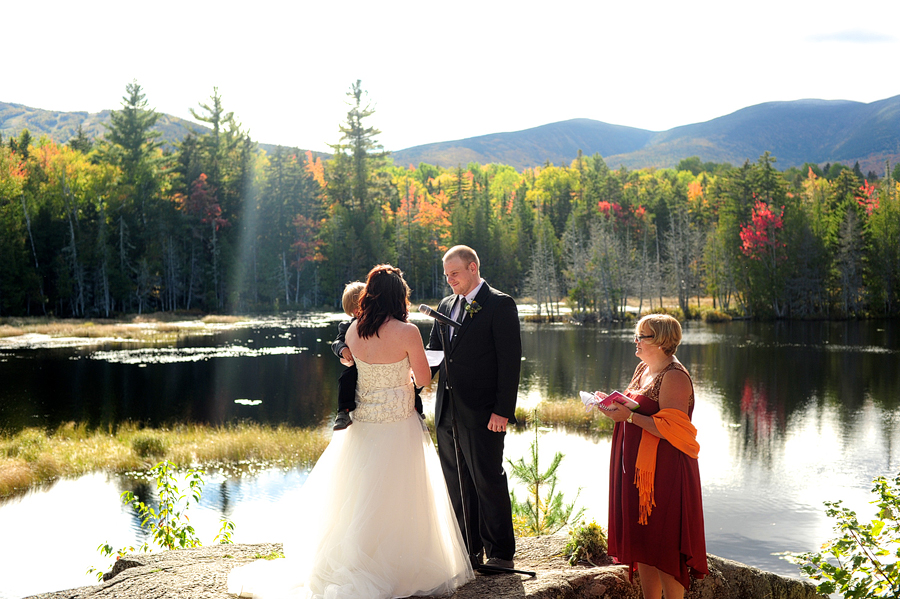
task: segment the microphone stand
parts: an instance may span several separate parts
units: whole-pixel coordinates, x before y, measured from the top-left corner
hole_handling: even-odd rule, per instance
[[[463,514],[463,525],[467,551],[474,570],[484,573],[511,573],[524,574],[532,577],[536,577],[536,572],[483,564],[476,565],[476,556],[471,552],[470,529],[470,516],[466,499],[466,485],[460,468],[463,458],[459,440],[458,429],[453,398],[453,393],[449,378],[449,350],[451,334],[448,325],[436,318],[441,336],[444,359],[443,364],[446,374],[445,399],[450,411],[451,425],[456,461],[457,471]],[[435,422],[435,428],[440,423]]]

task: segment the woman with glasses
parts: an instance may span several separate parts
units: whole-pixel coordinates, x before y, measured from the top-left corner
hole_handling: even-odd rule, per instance
[[[616,422],[612,439],[609,492],[608,553],[630,567],[630,575],[638,571],[644,599],[682,599],[692,577],[701,578],[708,574],[700,482],[697,455],[696,430],[690,421],[694,406],[693,386],[689,373],[674,355],[682,335],[679,322],[669,315],[651,314],[640,319],[635,328],[636,355],[640,360],[625,394],[640,405],[633,411],[619,403],[602,413]]]

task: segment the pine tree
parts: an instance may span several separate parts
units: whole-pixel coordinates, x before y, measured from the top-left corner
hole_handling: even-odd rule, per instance
[[[366,93],[361,87],[361,80],[357,80],[346,95],[352,99],[348,104],[352,107],[347,115],[347,122],[340,126],[341,142],[330,146],[339,154],[349,154],[351,159],[349,165],[352,202],[356,203],[353,207],[365,212],[369,207],[370,174],[383,163],[384,153],[376,138],[382,132],[374,127],[364,127],[363,120],[373,115],[376,110],[368,103],[363,104],[363,97]]]
[[[122,168],[125,182],[137,188],[148,182],[153,173],[151,168],[156,162],[153,156],[162,145],[160,132],[152,130],[160,116],[154,110],[148,108],[148,103],[141,87],[136,80],[126,85],[126,96],[123,96],[122,110],[110,112],[110,123],[107,127],[106,139],[112,147],[108,151],[108,155],[112,162],[117,164]]]
[[[222,104],[222,100],[217,87],[213,87],[213,93],[210,97],[211,104],[198,103],[200,107],[204,110],[205,114],[198,113],[194,108],[190,109],[191,115],[196,119],[210,125],[212,132],[201,137],[207,160],[206,169],[210,184],[218,188],[222,186],[221,173],[221,160],[227,149],[223,146],[223,124],[233,124],[234,112],[225,113]]]
[[[82,124],[79,124],[75,135],[67,143],[71,148],[84,154],[89,153],[93,148],[93,142],[83,130]]]
[[[144,282],[153,278],[162,252],[160,244],[164,236],[159,231],[150,231],[150,222],[161,225],[165,219],[157,218],[168,205],[160,201],[163,190],[167,183],[167,169],[169,158],[161,152],[162,143],[159,139],[161,134],[153,129],[160,115],[148,107],[148,103],[141,87],[135,80],[126,85],[126,94],[123,98],[121,110],[111,112],[104,141],[100,148],[101,159],[119,167],[122,173],[119,197],[110,206],[110,217],[116,224],[116,238],[109,241],[116,244],[118,257],[117,272],[111,274],[115,283],[113,293],[118,302],[132,303],[136,297],[135,293]],[[143,308],[142,298],[137,307]]]

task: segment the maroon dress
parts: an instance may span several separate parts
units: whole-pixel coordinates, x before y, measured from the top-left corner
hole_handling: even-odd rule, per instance
[[[639,506],[638,489],[634,483],[636,459],[643,429],[633,423],[622,422],[615,424],[611,449],[609,495],[608,554],[629,567],[632,575],[640,563],[652,566],[674,577],[687,590],[690,586],[690,577],[701,578],[708,573],[698,461],[677,450],[665,439],[659,440],[654,487],[655,503],[646,525],[639,524]],[[641,389],[639,382],[647,366],[643,362],[639,364],[625,393],[640,404],[637,413],[649,416],[659,411],[659,391],[664,375],[671,370],[677,369],[689,374],[682,364],[675,361]],[[693,393],[687,410],[690,418],[694,405]]]

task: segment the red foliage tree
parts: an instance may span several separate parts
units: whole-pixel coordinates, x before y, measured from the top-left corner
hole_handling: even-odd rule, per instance
[[[320,247],[320,242],[317,238],[318,234],[318,224],[315,220],[308,218],[299,213],[294,219],[293,224],[296,231],[296,236],[292,247],[295,251],[296,260],[292,264],[298,271],[305,263],[320,261],[323,259],[319,251]]]
[[[222,210],[216,195],[216,188],[208,183],[206,175],[201,173],[193,184],[190,196],[186,197],[181,194],[176,194],[175,200],[180,203],[183,210],[198,219],[202,224],[213,224],[216,230],[229,225],[228,221],[221,217]]]
[[[859,188],[861,195],[856,196],[857,201],[860,206],[864,207],[868,216],[871,216],[872,212],[878,208],[879,206],[878,190],[876,186],[871,184],[866,180],[865,180],[863,185]]]
[[[751,223],[741,226],[740,237],[742,244],[742,252],[747,256],[754,259],[762,260],[770,250],[774,256],[776,248],[786,246],[777,240],[777,232],[783,228],[783,221],[784,205],[777,216],[766,203],[757,200],[752,210],[752,216]]]

